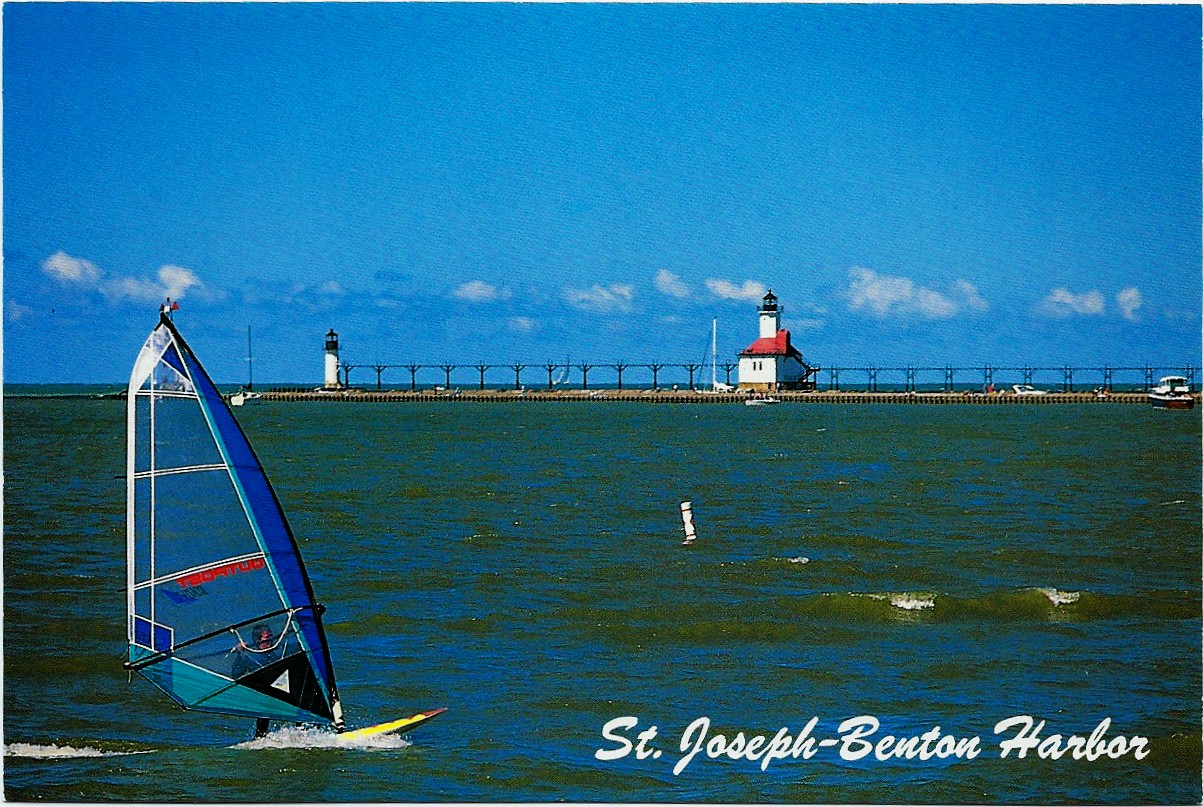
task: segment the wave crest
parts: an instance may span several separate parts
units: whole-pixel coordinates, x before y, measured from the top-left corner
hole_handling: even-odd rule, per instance
[[[4,749],[4,756],[44,759],[94,758],[153,753],[153,750],[105,750],[86,746],[77,748],[69,745],[22,743],[5,744]]]
[[[284,726],[268,734],[264,737],[236,744],[231,748],[248,750],[312,748],[376,749],[399,749],[408,747],[413,744],[398,734],[383,734],[352,742],[344,739],[329,729],[307,726]]]

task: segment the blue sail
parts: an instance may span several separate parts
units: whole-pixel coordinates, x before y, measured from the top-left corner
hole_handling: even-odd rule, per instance
[[[129,386],[127,418],[127,545],[128,667],[140,673],[185,708],[260,718],[332,724],[341,731],[342,716],[321,619],[322,608],[316,601],[295,540],[272,486],[240,427],[197,358],[165,315],[137,357]]]

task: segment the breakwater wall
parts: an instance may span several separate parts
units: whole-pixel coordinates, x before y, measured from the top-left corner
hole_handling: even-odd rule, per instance
[[[408,391],[374,391],[352,389],[332,392],[302,391],[271,391],[262,393],[263,401],[333,403],[356,402],[391,403],[511,403],[534,402],[564,403],[736,404],[743,405],[752,397],[743,393],[709,393],[692,390],[676,390],[516,391],[512,390]],[[783,404],[812,404],[1019,405],[1090,404],[1148,404],[1145,393],[1114,393],[1102,395],[1091,392],[1055,393],[1035,395],[929,392],[886,392],[782,391],[771,396]]]

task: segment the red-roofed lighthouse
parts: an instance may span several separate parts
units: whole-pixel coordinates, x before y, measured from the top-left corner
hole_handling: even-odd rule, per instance
[[[759,338],[740,353],[738,388],[765,392],[786,389],[815,389],[815,376],[820,368],[808,365],[803,359],[801,352],[791,344],[790,332],[780,327],[781,308],[777,305],[777,297],[770,291],[764,296],[759,313]]]

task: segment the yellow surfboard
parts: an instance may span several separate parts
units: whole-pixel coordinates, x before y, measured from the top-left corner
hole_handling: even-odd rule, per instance
[[[380,735],[399,732],[413,728],[427,721],[444,712],[445,707],[419,713],[409,717],[364,728],[346,732],[337,735],[337,742],[342,743],[356,743]]]

